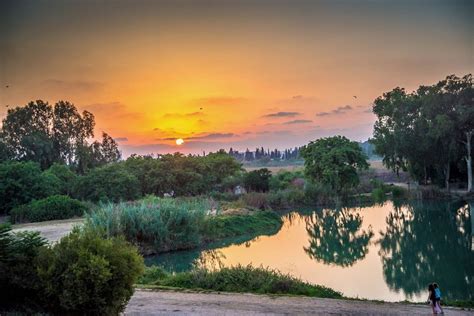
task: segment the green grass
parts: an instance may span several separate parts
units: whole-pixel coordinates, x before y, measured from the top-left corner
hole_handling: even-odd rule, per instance
[[[144,274],[139,281],[139,284],[176,288],[189,289],[245,293],[270,294],[301,295],[305,296],[325,298],[343,298],[342,293],[333,290],[323,286],[310,284],[299,279],[268,268],[247,266],[238,266],[216,270],[196,269],[189,272],[184,272],[173,274],[168,273],[156,266],[152,267],[146,269]]]
[[[226,238],[263,233],[274,232],[278,231],[283,223],[279,215],[270,211],[258,211],[254,214],[248,215],[225,215],[210,217],[205,221],[202,231],[202,234],[206,241],[213,241]]]

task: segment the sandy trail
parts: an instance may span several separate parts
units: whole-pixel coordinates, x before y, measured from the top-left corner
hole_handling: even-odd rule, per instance
[[[430,306],[398,303],[380,303],[374,302],[298,297],[278,297],[263,295],[227,293],[197,293],[166,291],[156,291],[137,289],[131,299],[125,311],[125,315],[259,315],[390,315],[432,315]],[[474,315],[474,312],[445,307],[445,315]]]
[[[62,237],[66,235],[72,230],[74,226],[83,224],[84,219],[80,218],[76,219],[60,220],[35,223],[21,224],[12,226],[13,232],[17,232],[29,230],[32,231],[37,231],[50,242],[55,242],[62,238]]]

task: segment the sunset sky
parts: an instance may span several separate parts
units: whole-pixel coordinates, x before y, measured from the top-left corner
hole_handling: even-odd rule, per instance
[[[131,153],[198,152],[231,147],[242,150],[259,146],[278,148],[300,146],[318,137],[341,134],[355,140],[365,140],[371,135],[374,117],[370,110],[373,99],[398,85],[411,91],[421,84],[432,84],[450,74],[463,75],[474,71],[473,35],[474,31],[474,1],[274,1],[266,0],[244,1],[118,1],[15,1],[0,2],[0,119],[8,112],[6,106],[24,105],[31,100],[42,99],[54,104],[57,100],[69,100],[82,110],[89,110],[96,115],[96,137],[104,130],[117,139],[125,156]],[[183,138],[186,142],[178,148],[175,138]]]

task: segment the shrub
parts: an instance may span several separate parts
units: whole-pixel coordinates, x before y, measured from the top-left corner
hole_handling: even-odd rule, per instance
[[[44,199],[36,200],[24,205],[17,207],[11,211],[11,220],[13,223],[24,222],[38,222],[51,220],[66,219],[82,216],[87,209],[87,208],[82,202],[63,195],[54,195]]]
[[[111,201],[115,202],[133,200],[140,196],[140,186],[136,177],[128,172],[126,170],[121,164],[114,164],[94,169],[84,176],[79,177],[74,187],[74,195],[78,198],[84,200],[89,200],[94,202],[103,201]]]
[[[284,190],[287,189],[293,185],[293,181],[297,179],[299,179],[303,177],[303,173],[300,171],[296,171],[290,172],[292,171],[281,170],[270,178],[269,183],[270,190],[276,191],[280,190]]]
[[[375,202],[379,202],[380,203],[385,201],[386,197],[386,192],[384,188],[382,188],[384,187],[374,188],[371,194],[372,198]]]
[[[80,231],[77,227],[67,236],[63,238],[56,244],[50,248],[44,249],[40,252],[38,260],[38,273],[44,292],[44,303],[48,311],[60,314],[90,314],[115,315],[124,310],[127,303],[133,293],[133,285],[143,271],[143,258],[138,254],[136,249],[121,238],[104,239],[96,232],[89,230]]]
[[[264,193],[251,192],[246,194],[242,195],[241,199],[244,201],[245,205],[246,205],[253,208],[262,210],[269,209],[268,196]]]
[[[284,209],[304,205],[306,202],[305,192],[303,190],[295,188],[273,192],[268,193],[268,200],[271,207],[275,209],[277,208]]]
[[[11,309],[28,312],[39,308],[39,304],[41,284],[37,275],[36,270],[35,261],[39,252],[46,244],[46,240],[38,235],[40,233],[27,231],[19,233],[11,233],[11,229],[10,225],[0,223],[0,311]]]
[[[208,290],[232,292],[243,292],[275,294],[289,294],[328,298],[341,298],[342,294],[329,288],[322,286],[310,284],[289,275],[283,274],[279,271],[261,267],[255,268],[250,265],[246,266],[238,266],[216,270],[198,269],[188,272],[184,272],[173,274],[168,274],[160,271],[155,280],[150,282],[151,278],[147,278],[148,284],[155,284],[155,285]],[[156,268],[148,268],[152,271],[149,275],[157,272]]]
[[[60,190],[60,181],[56,176],[46,173],[42,173],[38,164],[31,162],[8,162],[0,164],[0,213],[9,213],[14,208],[20,205],[28,203],[35,199],[41,199],[54,194],[58,194]]]
[[[306,203],[316,205],[325,205],[333,203],[335,198],[335,192],[332,191],[331,188],[320,183],[307,182],[304,189],[305,193]]]
[[[393,186],[391,189],[391,191],[393,198],[398,198],[398,199],[402,198],[406,198],[407,196],[407,190],[401,187],[397,186]]]

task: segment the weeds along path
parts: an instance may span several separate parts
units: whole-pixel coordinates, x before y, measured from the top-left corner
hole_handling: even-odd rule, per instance
[[[13,232],[17,232],[29,230],[30,231],[37,231],[50,242],[56,242],[71,231],[75,225],[81,225],[85,219],[79,218],[76,219],[59,220],[53,221],[48,221],[44,222],[23,224],[13,225]]]
[[[125,311],[125,315],[219,315],[331,315],[431,315],[431,308],[427,305],[420,305],[397,303],[380,303],[376,302],[298,297],[257,295],[253,294],[223,293],[198,293],[167,291],[156,291],[137,289],[132,297]],[[454,308],[444,307],[445,315],[474,315],[472,312]]]

